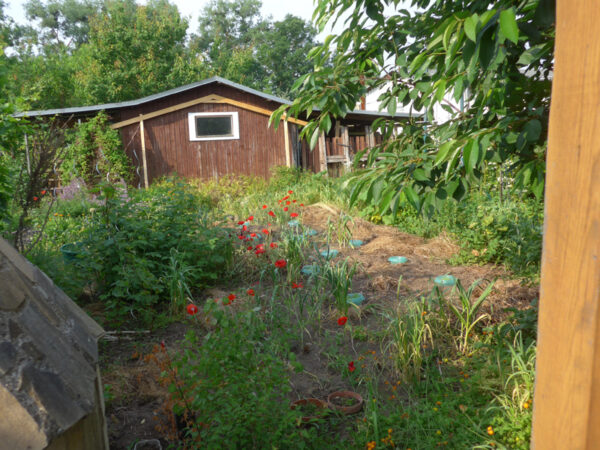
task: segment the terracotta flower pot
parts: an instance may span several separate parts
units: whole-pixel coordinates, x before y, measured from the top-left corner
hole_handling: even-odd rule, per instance
[[[315,415],[309,416],[305,416],[301,419],[303,423],[307,423],[315,420],[320,418],[323,414],[319,410],[323,410],[327,409],[328,405],[327,403],[321,400],[314,398],[306,398],[304,399],[300,399],[295,401],[291,403],[290,408],[293,409],[306,405],[314,405],[317,410]]]
[[[332,410],[338,411],[344,414],[353,414],[361,410],[363,406],[364,402],[362,396],[356,392],[350,391],[338,391],[330,394],[327,399],[327,403]],[[354,403],[348,406],[344,406],[338,405],[333,402],[334,399],[351,399],[355,401]]]

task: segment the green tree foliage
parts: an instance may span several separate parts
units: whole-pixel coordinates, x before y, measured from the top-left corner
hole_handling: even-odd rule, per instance
[[[37,28],[30,28],[31,32],[36,38],[41,50],[46,53],[62,48],[75,49],[88,40],[89,32],[89,18],[98,13],[101,7],[102,2],[98,0],[48,0],[44,2],[40,0],[28,0],[25,5],[27,19],[38,23]]]
[[[320,107],[319,115],[302,131],[314,147],[320,132],[330,130],[333,117],[344,117],[370,89],[383,88],[384,92],[380,97],[382,108],[393,115],[399,106],[411,103],[431,117],[435,105],[439,104],[453,114],[452,120],[442,124],[430,124],[425,127],[415,123],[405,126],[400,136],[393,136],[391,124],[381,120],[377,125],[386,137],[385,144],[370,153],[367,168],[358,172],[353,180],[353,202],[360,197],[379,206],[382,213],[391,210],[395,212],[400,204],[407,202],[416,208],[432,214],[448,198],[459,200],[487,177],[495,180],[494,168],[500,165],[509,172],[517,189],[542,197],[543,187],[554,36],[554,8],[550,0],[441,1],[411,0],[410,10],[404,9],[401,0],[319,0],[313,17],[321,30],[330,21],[345,20],[345,30],[338,35],[328,37],[324,44],[310,53],[317,70],[300,78],[296,84],[298,96],[289,110],[296,117]],[[465,109],[454,108],[444,99],[467,100]],[[273,117],[276,124],[286,108],[282,107]],[[332,57],[333,65],[329,68],[327,63]]]
[[[203,66],[201,61],[190,57],[185,45],[188,24],[186,19],[181,17],[177,7],[166,0],[151,0],[145,5],[137,5],[134,0],[119,1],[115,0],[106,2],[105,11],[90,20],[89,43],[80,47],[81,65],[76,74],[78,96],[88,103],[100,103],[126,100],[148,95],[194,81],[203,76]]]
[[[288,96],[292,86],[297,77],[312,70],[312,64],[307,58],[308,53],[315,44],[316,31],[311,25],[300,18],[288,15],[281,21],[274,22],[269,19],[262,18],[260,14],[261,0],[212,0],[205,8],[199,19],[198,35],[192,37],[192,48],[206,59],[212,73],[255,88],[278,95]]]
[[[80,65],[80,59],[77,54],[79,47],[87,41],[89,33],[89,18],[100,11],[101,2],[89,0],[51,0],[44,2],[40,0],[30,0],[25,4],[26,14],[31,25],[14,27],[10,44],[13,50],[10,58],[11,74],[7,88],[9,98],[16,99],[20,97],[27,99],[27,104],[21,106],[27,109],[46,109],[72,106],[80,103],[81,99],[75,96],[75,74]]]

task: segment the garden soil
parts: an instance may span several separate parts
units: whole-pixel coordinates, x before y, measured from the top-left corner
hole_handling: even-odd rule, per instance
[[[497,322],[507,317],[506,308],[526,309],[538,295],[538,287],[529,285],[514,277],[503,268],[491,265],[451,266],[447,261],[459,251],[459,246],[447,235],[426,239],[404,233],[392,227],[374,224],[358,218],[346,222],[349,232],[343,233],[346,237],[362,240],[363,245],[355,249],[338,245],[344,236],[336,236],[335,229],[344,213],[330,205],[316,204],[305,208],[302,215],[302,224],[317,231],[316,242],[324,249],[326,245],[325,238],[330,230],[330,247],[339,250],[338,260],[349,258],[357,263],[359,268],[353,280],[353,292],[361,292],[366,297],[361,313],[351,312],[351,320],[368,331],[382,326],[373,312],[403,308],[403,299],[426,295],[432,291],[435,277],[446,274],[453,275],[467,288],[477,280],[482,280],[481,287],[475,291],[475,295],[485,287],[487,282],[495,281],[493,290],[482,308]],[[166,421],[164,409],[167,390],[157,382],[160,372],[158,365],[142,355],[150,353],[153,346],[156,354],[156,344],[163,341],[167,349],[175,349],[187,330],[186,324],[176,323],[164,330],[144,336],[143,342],[123,340],[103,344],[104,364],[103,384],[110,385],[112,395],[119,400],[107,406],[107,418],[111,448],[116,449],[132,448],[132,443],[139,439],[160,439],[165,444],[164,435],[155,428]],[[309,397],[325,399],[330,392],[349,388],[337,368],[331,366],[329,354],[334,345],[326,340],[313,341],[315,330],[307,330],[306,335],[292,347],[304,369],[303,373],[291,375],[292,400]],[[357,365],[367,362],[383,369],[381,350],[368,340],[353,339],[345,353],[356,355]],[[392,388],[398,381],[390,379],[380,386],[380,392],[398,396],[398,400],[402,401],[402,389]],[[225,297],[231,290],[231,286],[220,286],[204,293],[205,298]],[[329,310],[326,327],[336,331],[338,312]],[[388,262],[390,256],[405,256],[408,263],[393,265]],[[207,321],[204,328],[211,329],[211,323]]]

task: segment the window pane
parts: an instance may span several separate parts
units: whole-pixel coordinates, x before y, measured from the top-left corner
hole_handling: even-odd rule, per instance
[[[218,116],[214,117],[196,117],[196,136],[199,137],[222,136],[232,136],[232,123],[231,116]]]

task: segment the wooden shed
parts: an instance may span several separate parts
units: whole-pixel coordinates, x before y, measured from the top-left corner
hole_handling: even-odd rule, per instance
[[[272,112],[283,104],[290,104],[285,99],[266,94],[219,77],[204,80],[139,99],[118,103],[22,113],[27,116],[55,116],[82,118],[105,110],[111,119],[113,128],[120,130],[125,150],[135,166],[139,182],[146,185],[157,177],[172,174],[193,178],[217,178],[226,174],[239,174],[269,177],[271,169],[276,166],[300,167],[316,172],[327,170],[335,166],[348,166],[354,153],[377,144],[379,139],[371,130],[372,122],[381,116],[406,121],[411,115],[404,113],[393,116],[383,113],[358,110],[348,114],[344,119],[335,123],[328,136],[322,136],[316,149],[311,152],[306,142],[299,139],[299,134],[306,121],[291,118],[276,129],[267,125]]]
[[[98,367],[97,339],[104,333],[102,329],[42,272],[30,263],[4,240],[0,238],[0,449],[103,450],[108,449],[102,389]]]

